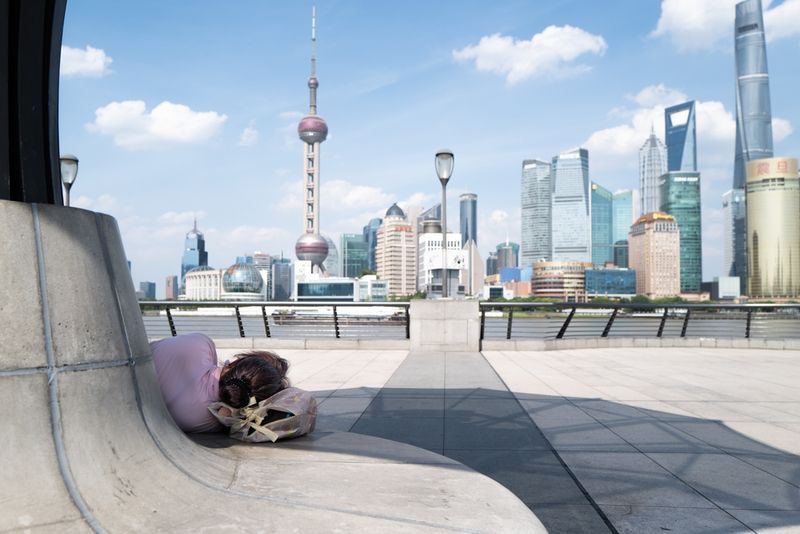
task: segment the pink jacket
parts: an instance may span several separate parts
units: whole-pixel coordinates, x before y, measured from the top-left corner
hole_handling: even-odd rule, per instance
[[[180,428],[186,432],[211,432],[224,429],[208,410],[208,404],[219,401],[219,378],[221,369],[218,365],[218,360],[215,346],[212,340],[203,334],[196,333],[167,338],[153,342],[150,345],[161,391],[169,412]]]

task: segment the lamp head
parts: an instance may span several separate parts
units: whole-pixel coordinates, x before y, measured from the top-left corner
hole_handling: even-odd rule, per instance
[[[75,181],[77,174],[79,161],[77,157],[70,154],[60,156],[60,169],[61,179],[66,188],[70,188]]]
[[[435,159],[435,166],[437,175],[443,186],[447,184],[452,174],[454,165],[454,156],[452,151],[447,149],[441,149],[436,152]]]

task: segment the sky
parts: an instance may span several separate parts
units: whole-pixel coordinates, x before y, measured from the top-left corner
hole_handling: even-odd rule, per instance
[[[663,107],[691,99],[697,100],[698,161],[702,184],[704,281],[723,274],[721,196],[732,185],[735,129],[734,115],[733,0],[552,0],[371,2],[364,0],[317,0],[319,114],[326,119],[330,133],[321,150],[321,230],[337,242],[340,233],[359,233],[370,218],[382,216],[392,203],[430,207],[442,198],[434,167],[434,152],[445,146],[455,153],[455,169],[447,189],[449,229],[458,227],[458,194],[470,192],[478,194],[478,243],[482,258],[506,237],[519,243],[521,160],[544,159],[578,146],[589,149],[590,179],[611,190],[638,188],[638,151],[653,127],[663,140]],[[64,27],[60,90],[60,149],[80,158],[80,170],[71,194],[74,205],[117,217],[135,282],[156,281],[158,297],[163,297],[165,276],[179,274],[184,237],[196,216],[213,267],[226,268],[237,256],[258,251],[294,257],[294,244],[302,229],[302,144],[296,134],[296,123],[308,110],[311,1],[139,0],[135,2],[69,0]],[[800,157],[800,107],[797,56],[800,51],[800,0],[764,0],[776,156]]]

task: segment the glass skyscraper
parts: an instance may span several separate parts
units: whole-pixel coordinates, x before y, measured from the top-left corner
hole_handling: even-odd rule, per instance
[[[338,250],[333,240],[329,236],[322,236],[328,244],[328,254],[323,263],[323,267],[330,276],[340,276],[341,272],[340,259]]]
[[[740,241],[746,236],[746,217],[745,190],[733,189],[723,194],[723,204],[722,208],[723,222],[723,275],[740,277],[740,293],[745,295],[747,291],[746,264],[746,254],[744,246],[737,246],[737,236]]]
[[[589,170],[589,157],[588,150],[579,148],[564,152],[553,158],[552,169],[552,224],[552,261],[579,261],[590,262],[592,258],[591,243],[591,220]]]
[[[470,193],[466,193],[459,196],[460,204],[460,222],[461,244],[462,248],[470,239],[477,244],[477,195]]]
[[[665,136],[667,151],[667,171],[674,171],[697,172],[697,153],[696,132],[695,101],[689,101],[665,109]]]
[[[363,227],[363,235],[366,242],[368,251],[368,265],[367,269],[372,272],[377,272],[376,254],[375,254],[377,243],[377,231],[383,221],[381,218],[372,218],[366,226]]]
[[[342,234],[340,240],[340,244],[342,264],[342,276],[350,278],[357,278],[361,276],[363,272],[369,270],[369,255],[368,244],[365,240],[363,234]]]
[[[640,200],[639,214],[643,215],[659,210],[660,202],[658,196],[658,180],[667,170],[667,157],[665,145],[655,134],[651,127],[651,134],[640,149],[639,154]]]
[[[736,83],[736,134],[733,191],[734,197],[745,199],[746,165],[750,160],[773,157],[772,121],[766,48],[762,7],[760,0],[745,0],[737,4],[734,24]],[[732,261],[728,266],[728,275],[740,277],[742,294],[747,293],[748,259],[746,217],[746,204],[732,209],[733,220],[729,227],[731,234],[725,236],[725,240],[732,243]]]
[[[613,196],[611,192],[598,184],[592,182],[591,189],[591,224],[592,246],[592,263],[603,266],[606,262],[613,262],[613,235],[614,231],[613,218]]]
[[[535,262],[541,259],[549,261],[552,256],[551,225],[552,221],[551,188],[551,164],[540,160],[532,159],[522,161],[521,204],[521,265],[527,268],[532,267]]]
[[[628,263],[628,233],[634,220],[634,195],[632,190],[622,190],[614,193],[612,201],[613,231],[613,237],[614,249],[613,260],[616,265],[620,267],[627,267]]]
[[[196,218],[193,227],[186,235],[185,240],[184,251],[181,264],[181,285],[183,286],[185,274],[195,267],[208,265],[208,254],[205,248],[204,234],[198,230]]]
[[[701,291],[702,275],[701,209],[700,172],[668,172],[659,180],[661,203],[660,210],[673,216],[678,225],[680,238],[680,289],[682,293],[697,293]]]

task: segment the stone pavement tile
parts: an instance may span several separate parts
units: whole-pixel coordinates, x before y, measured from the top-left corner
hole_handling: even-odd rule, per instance
[[[527,416],[521,415],[501,417],[491,416],[472,415],[445,417],[444,422],[444,448],[451,449],[526,450],[536,449],[543,450],[549,450],[550,446],[546,439],[531,423]]]
[[[363,417],[433,417],[441,419],[444,415],[444,400],[442,396],[430,397],[406,397],[377,395],[372,401],[364,412]]]
[[[800,458],[792,454],[778,453],[773,454],[736,454],[735,457],[783,480],[800,488]]]
[[[720,422],[697,419],[693,420],[689,419],[681,421],[671,421],[669,424],[709,444],[732,454],[746,454],[750,453],[761,454],[769,454],[776,453],[775,449],[756,440],[732,429]]]
[[[653,418],[635,407],[620,403],[606,400],[581,400],[579,401],[572,401],[574,405],[595,419],[601,422],[614,422],[619,421],[646,420]]]
[[[716,509],[681,508],[667,507],[602,505],[601,508],[616,529],[621,534],[642,534],[672,532],[683,534],[737,534],[751,533],[751,530],[722,510]]]
[[[435,397],[444,398],[444,391],[442,388],[414,387],[391,387],[387,386],[382,389],[376,397]]]
[[[610,531],[595,509],[590,504],[571,504],[565,505],[535,504],[530,507],[547,529],[550,534],[600,534],[609,533]]]
[[[766,402],[676,402],[675,404],[697,416],[707,419],[718,419],[726,422],[735,421],[787,422],[800,421],[800,413],[792,414],[779,408],[782,403]]]
[[[800,424],[796,431],[785,427],[793,425],[791,423],[779,424],[775,423],[753,422],[730,422],[726,424],[729,428],[764,444],[785,452],[795,454],[800,454]]]
[[[650,419],[651,420],[618,421],[605,423],[610,430],[642,452],[722,452],[717,448],[712,446],[679,430],[667,422]]]
[[[514,395],[504,387],[486,387],[479,385],[474,387],[449,387],[444,390],[445,397],[454,399],[473,398],[486,398],[515,399]]]
[[[800,512],[796,511],[776,511],[754,510],[745,510],[729,509],[728,512],[749,527],[759,533],[780,534],[797,534],[800,530]]]
[[[336,398],[331,397],[319,402],[317,420],[315,429],[319,431],[348,431],[359,418],[370,403],[372,399],[361,397],[348,397]]]
[[[386,383],[384,387],[394,389],[400,388],[427,389],[444,389],[444,377],[440,375],[425,375],[403,372],[405,373],[393,375]]]
[[[445,449],[443,454],[499,482],[516,494],[522,501],[529,505],[540,504],[574,504],[583,505],[588,504],[587,499],[555,456],[552,451],[498,451],[476,450],[453,450]]]
[[[445,397],[444,401],[445,417],[464,417],[472,415],[487,416],[503,418],[510,416],[519,416],[529,421],[528,424],[532,425],[525,412],[520,405],[515,399],[498,398],[494,397],[490,398],[470,397]]]
[[[349,431],[357,433],[370,435],[405,443],[433,451],[442,451],[444,439],[444,431],[443,418],[395,417],[361,417]]]
[[[559,451],[561,458],[596,502],[601,505],[646,506],[660,506],[698,508],[714,508],[715,505],[642,453],[592,452],[565,452]]]
[[[800,489],[738,459],[726,454],[692,454],[670,453],[651,453],[649,457],[722,508],[773,510],[800,510]]]
[[[342,386],[342,387],[332,392],[330,396],[335,398],[342,397],[367,397],[372,398],[382,389],[379,387],[368,387],[362,386],[350,387]]]
[[[531,400],[522,400],[520,403],[534,422],[556,450],[589,451],[608,451],[631,452],[636,451],[633,447],[596,420],[574,405],[563,399],[558,397],[549,399]]]

